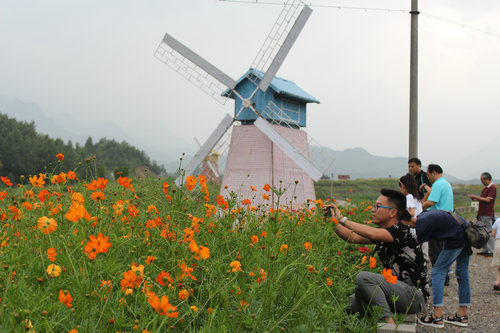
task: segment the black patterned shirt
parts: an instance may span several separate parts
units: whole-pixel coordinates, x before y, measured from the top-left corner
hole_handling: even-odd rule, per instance
[[[419,244],[415,235],[410,231],[410,227],[400,222],[386,229],[394,237],[394,242],[377,242],[375,249],[384,268],[391,269],[394,275],[401,281],[419,288],[427,300],[429,293],[427,283],[427,267],[420,244]]]

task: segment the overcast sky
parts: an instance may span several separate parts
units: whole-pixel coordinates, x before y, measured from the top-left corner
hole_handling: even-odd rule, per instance
[[[204,141],[226,113],[233,113],[233,102],[221,106],[152,56],[166,31],[237,80],[247,70],[281,10],[278,5],[248,4],[210,0],[152,0],[148,1],[114,0],[103,1],[93,0],[1,0],[0,5],[0,95],[38,104],[47,115],[85,114],[91,119],[114,120],[127,131],[143,130],[153,121],[191,143],[195,150],[194,136]],[[310,0],[313,12],[302,33],[279,71],[278,76],[291,80],[322,102],[308,106],[307,132],[320,144],[337,150],[361,146],[374,155],[406,157],[408,150],[410,15],[406,12],[326,8],[313,5],[399,9],[409,9],[411,0]],[[500,0],[433,0],[420,2],[419,31],[419,155],[425,164],[435,162],[445,166],[482,144],[500,141],[498,126],[500,122]],[[493,36],[431,17],[428,14],[491,32]]]

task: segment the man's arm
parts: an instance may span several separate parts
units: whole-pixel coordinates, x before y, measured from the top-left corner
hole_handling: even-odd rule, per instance
[[[422,206],[423,210],[424,210],[436,204],[434,203],[436,202],[434,202],[430,200],[425,200],[427,201],[422,202]]]
[[[363,244],[370,243],[374,243],[379,241],[392,242],[395,240],[390,233],[384,228],[376,228],[349,220],[345,220],[337,206],[333,205],[326,206],[326,209],[332,209],[332,216],[340,222],[336,227],[335,232],[343,239],[352,243],[359,243]]]
[[[489,197],[483,197],[471,194],[468,194],[469,198],[474,201],[479,201],[485,203],[490,203],[493,199]]]

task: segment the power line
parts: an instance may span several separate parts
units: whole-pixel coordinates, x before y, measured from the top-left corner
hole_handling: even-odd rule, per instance
[[[368,12],[371,11],[377,11],[405,13],[409,13],[407,9],[394,9],[390,8],[368,7],[341,6],[337,5],[322,5],[309,3],[305,2],[309,7],[341,9],[350,10],[356,10]],[[424,12],[420,12],[421,15],[438,20],[477,32],[483,33],[488,35],[492,37],[500,38],[500,34],[478,28],[465,24],[449,19],[428,13]],[[256,4],[265,5],[277,5],[281,6],[286,4],[286,1],[282,0],[278,2],[274,1],[262,0],[217,0],[220,1],[238,3]]]

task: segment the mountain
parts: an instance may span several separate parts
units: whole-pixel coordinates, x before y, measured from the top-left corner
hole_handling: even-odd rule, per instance
[[[68,112],[50,117],[45,114],[36,103],[27,103],[15,98],[7,98],[0,96],[0,113],[3,113],[20,121],[35,122],[37,132],[48,135],[54,138],[61,138],[66,142],[70,140],[74,144],[83,145],[90,135],[95,142],[102,138],[113,139],[120,142],[124,141],[145,151],[151,159],[162,165],[166,165],[170,162],[179,158],[183,152],[194,154],[186,141],[170,132],[163,125],[153,121],[142,124],[137,124],[130,133],[114,122],[89,119],[84,116],[76,116]],[[167,168],[169,172],[175,171]]]
[[[378,178],[399,177],[405,174],[408,168],[407,163],[407,158],[403,157],[388,157],[376,156],[371,154],[362,148],[357,148],[347,149],[340,151],[325,147],[310,146],[310,151],[311,159],[325,175],[331,177],[331,173],[336,180],[338,175],[349,175],[351,179],[362,178]]]

